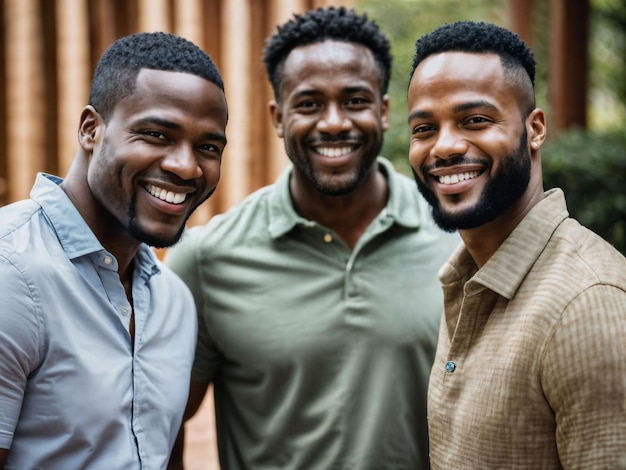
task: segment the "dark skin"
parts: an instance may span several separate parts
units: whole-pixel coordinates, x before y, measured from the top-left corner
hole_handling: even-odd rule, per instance
[[[133,306],[133,287],[134,259],[142,242],[150,244],[155,240],[166,247],[176,242],[189,216],[214,191],[220,176],[221,157],[226,143],[227,108],[223,91],[207,80],[187,73],[143,69],[139,73],[133,94],[119,101],[107,123],[92,106],[86,106],[81,113],[78,134],[79,146],[69,171],[61,186],[104,248],[114,256],[118,264],[118,274],[130,305]],[[131,344],[134,343],[135,324],[133,311],[128,325]],[[0,448],[0,470],[4,468],[9,451]],[[157,187],[161,196],[154,195]]]
[[[365,46],[334,41],[327,41],[297,48],[292,51],[285,62],[281,87],[281,100],[270,102],[270,111],[279,137],[283,138],[288,155],[295,165],[290,187],[295,209],[299,214],[334,230],[350,248],[354,248],[360,237],[387,202],[387,183],[375,160],[379,152],[383,134],[388,125],[388,98],[380,93],[380,81],[372,53]],[[332,150],[339,155],[329,157],[323,154]]]
[[[515,150],[525,129],[527,138],[523,145],[527,148],[531,161],[530,181],[522,196],[496,218],[484,224],[459,231],[468,250],[478,267],[483,266],[529,211],[544,198],[541,172],[540,149],[546,137],[546,119],[543,111],[537,107],[524,117],[521,111],[529,101],[529,89],[518,84],[506,76],[499,57],[495,54],[474,54],[462,52],[448,52],[430,55],[417,68],[409,86],[408,100],[411,137],[409,159],[419,178],[433,190],[446,212],[453,214],[465,212],[478,204],[485,188],[503,163],[503,156]],[[441,167],[425,172],[424,170],[438,161],[451,161],[460,157],[474,158],[472,163]],[[443,184],[437,179],[473,173],[473,177],[453,183]]]
[[[81,115],[81,124],[79,130],[79,141],[81,145],[66,177],[61,186],[80,213],[106,249],[115,256],[118,262],[118,274],[123,285],[130,305],[133,306],[132,291],[132,279],[134,267],[133,261],[141,242],[125,233],[120,233],[119,227],[112,225],[103,225],[100,221],[109,217],[106,210],[93,198],[83,196],[90,193],[86,180],[78,175],[87,175],[89,156],[93,148],[92,137],[96,131],[95,127],[100,120],[98,115],[89,109],[84,109]],[[135,324],[133,307],[130,319],[129,331],[131,336],[131,342],[134,343]]]
[[[294,166],[290,187],[294,208],[301,216],[332,229],[352,251],[366,229],[387,203],[388,193],[387,180],[379,169],[376,160],[388,122],[389,97],[381,95],[380,80],[372,52],[363,45],[334,41],[325,41],[295,48],[288,56],[283,71],[280,100],[269,102],[269,110],[278,136],[283,139],[287,153]],[[185,420],[191,418],[198,410],[210,385],[192,379]],[[184,425],[173,450],[168,470],[183,470]]]

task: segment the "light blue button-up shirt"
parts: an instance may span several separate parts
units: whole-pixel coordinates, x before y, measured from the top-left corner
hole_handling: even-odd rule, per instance
[[[0,448],[10,449],[6,469],[164,469],[181,421],[188,394],[189,376],[194,354],[197,326],[193,300],[186,286],[166,267],[157,260],[149,247],[142,245],[136,255],[133,280],[133,297],[135,316],[135,342],[133,347],[128,329],[132,310],[117,272],[117,259],[104,249],[60,187],[60,178],[39,174],[30,198],[0,209]]]

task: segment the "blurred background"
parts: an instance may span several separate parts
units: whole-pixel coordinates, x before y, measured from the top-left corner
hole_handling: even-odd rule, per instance
[[[545,187],[561,186],[565,190],[571,214],[626,253],[626,0],[293,0],[0,0],[0,206],[27,197],[38,170],[64,176],[75,153],[79,113],[87,101],[91,76],[101,54],[118,37],[141,31],[167,31],[186,37],[205,49],[212,56],[223,75],[229,107],[228,142],[223,161],[222,178],[213,197],[197,210],[188,223],[192,225],[204,223],[213,215],[224,211],[256,189],[272,182],[289,162],[269,120],[267,103],[272,97],[261,59],[265,38],[294,13],[329,5],[352,7],[374,19],[391,40],[394,63],[390,92],[392,118],[382,154],[393,160],[400,170],[408,174],[408,137],[406,93],[415,39],[443,23],[464,19],[494,22],[515,31],[533,48],[537,61],[537,103],[549,116],[549,140],[543,151]],[[212,427],[212,402],[208,399],[199,415],[188,424],[187,462],[189,470],[217,468]]]

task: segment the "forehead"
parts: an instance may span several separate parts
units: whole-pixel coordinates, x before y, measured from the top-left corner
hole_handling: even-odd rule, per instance
[[[321,90],[349,84],[356,87],[365,87],[370,88],[377,94],[380,90],[380,79],[372,51],[364,45],[340,41],[328,40],[322,42],[310,44],[293,49],[288,56],[284,63],[281,87],[282,94],[290,94],[299,89],[309,88]]]
[[[201,77],[189,73],[146,69],[142,69],[137,76],[135,89],[129,96],[119,102],[115,108],[114,114],[137,114],[153,112],[164,113],[184,113],[198,119],[210,118],[220,123],[225,127],[227,118],[227,106],[223,91],[215,84]]]
[[[464,95],[481,95],[494,98],[512,99],[517,97],[516,93],[512,96],[513,88],[510,80],[506,79],[500,57],[496,54],[453,52],[446,52],[429,56],[417,66],[409,86],[409,102],[419,99],[423,100],[447,98]]]

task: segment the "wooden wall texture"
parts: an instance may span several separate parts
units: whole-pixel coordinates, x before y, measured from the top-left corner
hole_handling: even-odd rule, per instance
[[[101,54],[116,38],[141,31],[167,31],[190,39],[210,54],[222,72],[229,106],[228,143],[224,156],[222,178],[215,194],[191,216],[190,224],[204,223],[212,214],[222,212],[255,189],[273,181],[288,162],[281,141],[276,137],[266,106],[272,95],[261,59],[265,38],[294,13],[321,6],[337,5],[354,6],[354,0],[0,0],[0,22],[3,26],[0,38],[0,206],[27,197],[37,172],[42,171],[64,176],[76,151],[78,119],[82,108],[87,102],[92,73]]]

